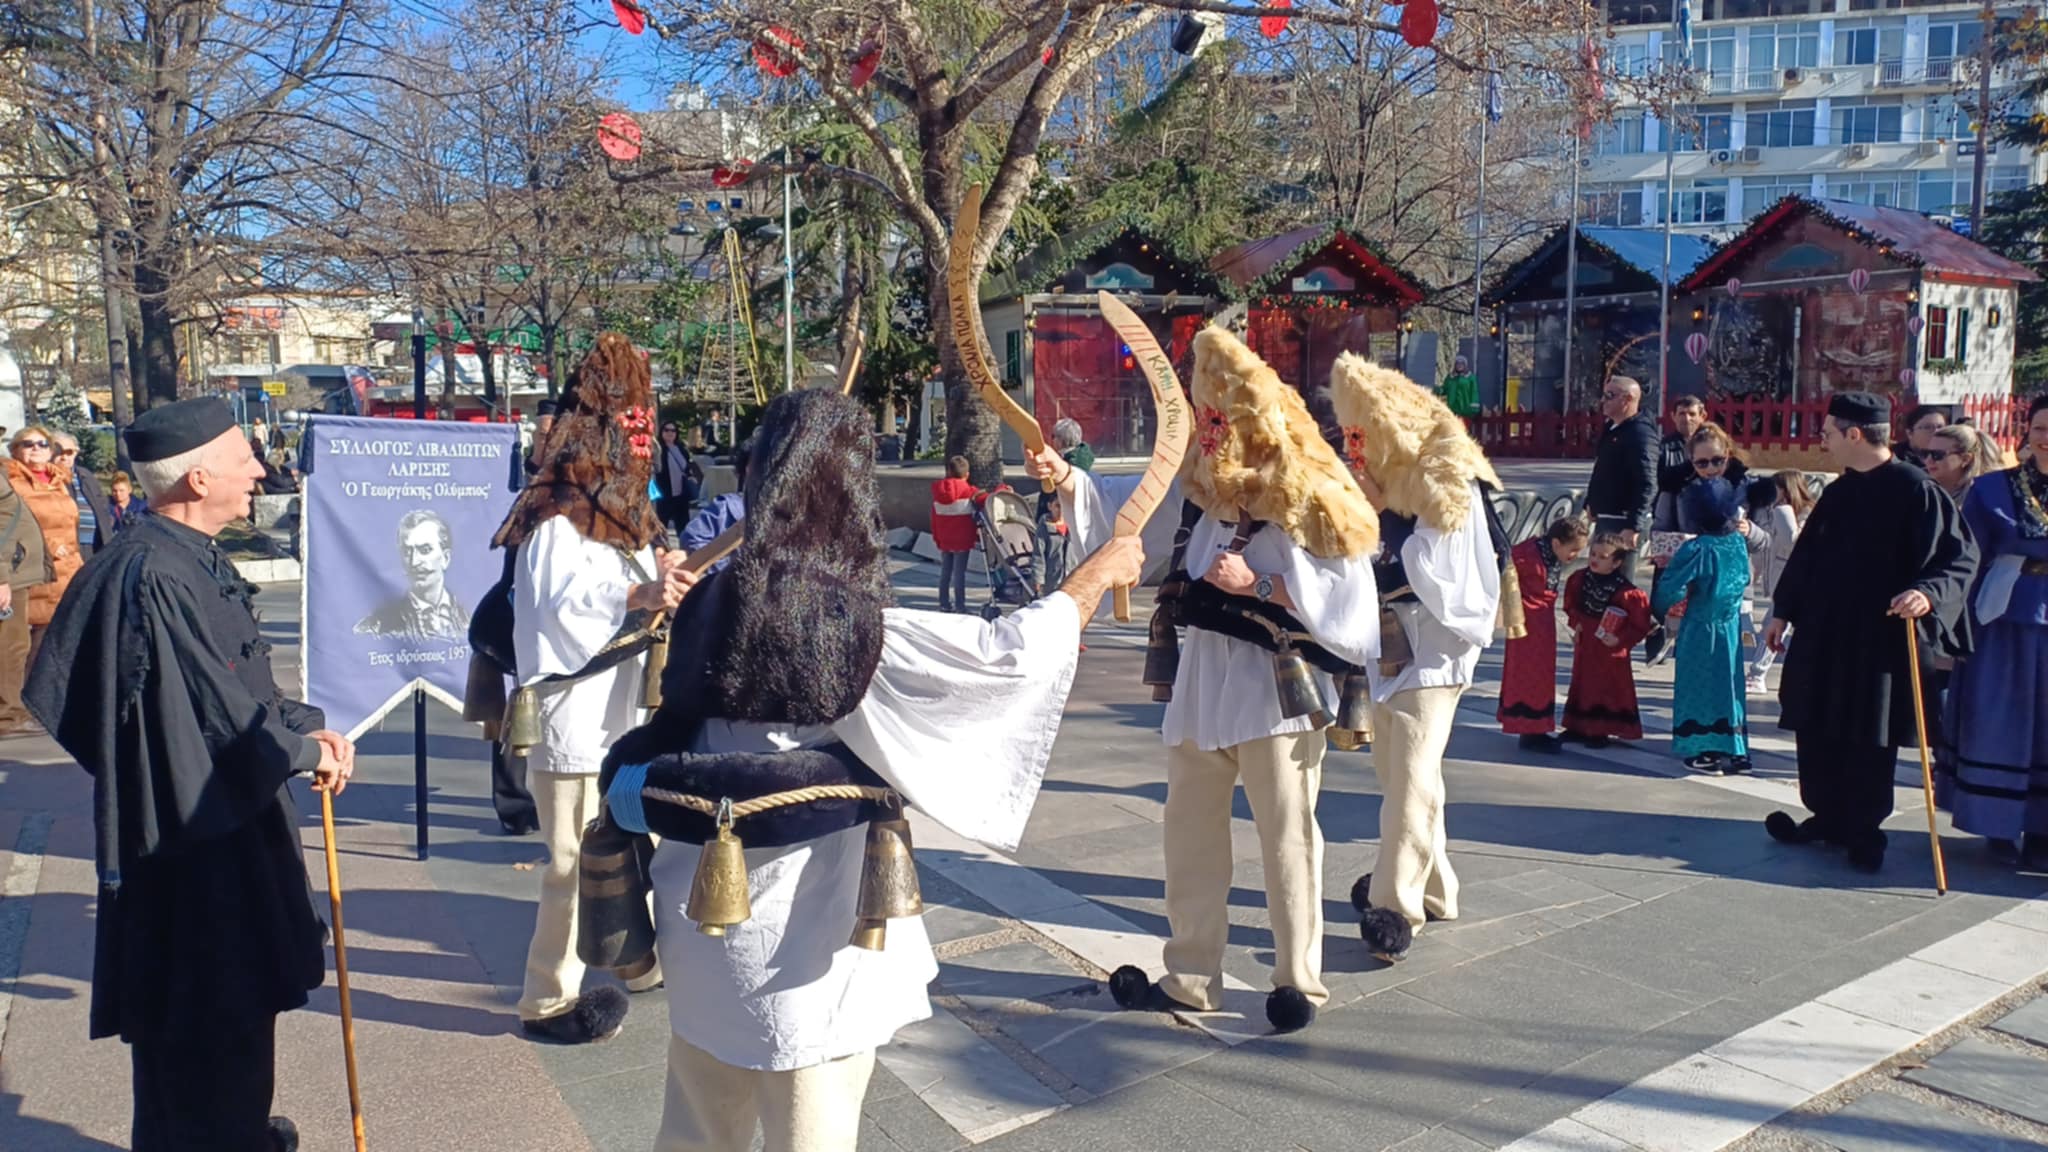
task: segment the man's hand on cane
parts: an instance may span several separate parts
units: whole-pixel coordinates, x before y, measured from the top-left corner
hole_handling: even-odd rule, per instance
[[[344,791],[353,773],[355,749],[352,743],[341,733],[330,730],[320,730],[309,735],[321,748],[321,760],[314,770],[314,789],[324,791],[330,790],[337,795]]]
[[[1917,619],[1930,613],[1932,609],[1931,602],[1925,594],[1918,590],[1909,590],[1894,598],[1889,606],[1888,614],[1908,619]]]

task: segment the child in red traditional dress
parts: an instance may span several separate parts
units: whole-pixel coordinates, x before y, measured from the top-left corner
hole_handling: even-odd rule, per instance
[[[1521,748],[1549,752],[1560,750],[1556,736],[1557,632],[1556,607],[1562,574],[1584,549],[1589,530],[1583,520],[1564,516],[1550,525],[1546,533],[1515,546],[1510,553],[1517,574],[1526,624],[1526,635],[1508,640],[1497,717],[1506,733],[1518,736]]]
[[[1564,711],[1563,740],[1579,740],[1591,747],[1605,747],[1612,739],[1640,740],[1642,732],[1629,651],[1652,631],[1653,623],[1648,596],[1631,582],[1621,563],[1628,546],[1620,536],[1603,532],[1590,546],[1587,568],[1570,576],[1561,599],[1575,641],[1571,683]]]

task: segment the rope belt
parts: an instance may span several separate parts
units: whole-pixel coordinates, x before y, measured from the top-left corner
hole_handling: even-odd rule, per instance
[[[820,800],[867,800],[888,803],[901,807],[902,799],[893,788],[859,785],[821,785],[774,793],[744,801],[714,800],[647,785],[641,789],[641,796],[690,809],[715,818],[728,828],[733,821],[786,806]]]

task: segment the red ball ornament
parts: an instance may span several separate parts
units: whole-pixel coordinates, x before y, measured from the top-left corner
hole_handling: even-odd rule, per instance
[[[1403,9],[1399,24],[1402,37],[1406,43],[1415,48],[1425,48],[1432,44],[1438,29],[1440,13],[1435,0],[1408,0]]]
[[[620,112],[612,112],[600,118],[597,131],[598,140],[601,148],[608,157],[624,162],[634,161],[641,155],[642,133],[640,127],[630,116]]]
[[[1290,23],[1290,18],[1286,16],[1265,16],[1259,20],[1259,29],[1262,35],[1270,39],[1278,37],[1285,33]],[[1268,7],[1286,9],[1293,7],[1293,0],[1269,0]]]
[[[853,63],[849,78],[852,86],[856,89],[864,87],[871,79],[878,68],[882,58],[882,45],[877,41],[868,41],[862,45]]]
[[[643,10],[629,0],[611,0],[611,7],[621,27],[630,34],[637,36],[643,33],[647,25],[646,15]]]
[[[797,52],[806,47],[803,39],[791,30],[778,26],[769,26],[753,43],[753,57],[758,67],[772,77],[786,78],[795,74],[799,67]]]
[[[741,160],[730,166],[715,167],[712,172],[712,180],[715,186],[721,188],[730,188],[739,186],[747,180],[752,166],[752,161]]]

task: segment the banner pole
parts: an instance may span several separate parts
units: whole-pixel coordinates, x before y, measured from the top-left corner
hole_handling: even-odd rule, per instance
[[[426,861],[429,855],[426,731],[426,696],[423,688],[415,687],[413,697],[414,776],[416,825],[416,852],[418,861]],[[426,363],[426,339],[419,312],[416,308],[412,344],[414,371],[414,419],[420,421],[427,420]],[[487,344],[482,353],[488,357],[491,353]],[[450,363],[444,357],[444,367]]]

